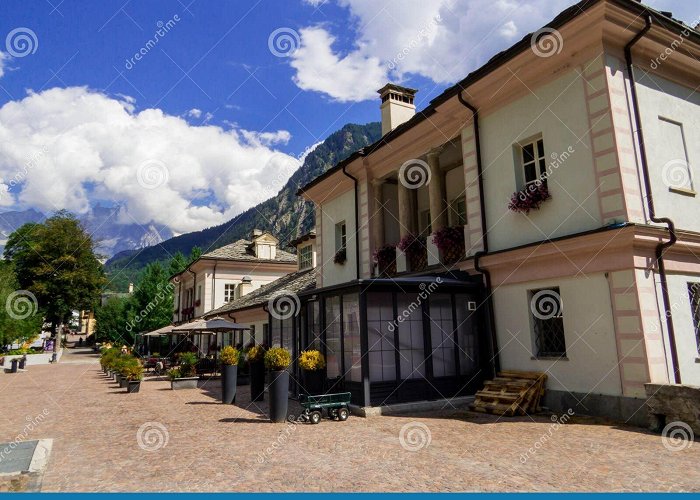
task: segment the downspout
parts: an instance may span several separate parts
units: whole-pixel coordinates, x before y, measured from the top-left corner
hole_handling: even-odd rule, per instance
[[[360,280],[360,256],[359,227],[359,217],[358,194],[358,179],[347,172],[346,169],[347,165],[343,165],[342,172],[346,176],[353,180],[354,186],[354,209],[355,231],[355,245],[356,275],[356,279]],[[365,157],[364,151],[360,150],[361,156]]]
[[[663,255],[665,251],[677,242],[674,222],[668,217],[657,217],[653,200],[648,163],[636,86],[633,70],[632,55],[632,48],[652,28],[652,17],[648,12],[645,17],[645,26],[624,48],[625,59],[630,85],[633,112],[639,147],[641,165],[650,220],[655,223],[666,225],[670,236],[669,240],[658,244],[655,251],[665,312],[667,329],[669,337],[670,350],[675,383],[682,383],[675,337],[675,332],[671,315],[672,306],[668,290],[668,284]]]
[[[490,271],[480,266],[480,258],[488,254],[488,232],[486,224],[485,199],[483,184],[483,177],[478,110],[464,99],[461,90],[457,95],[459,102],[471,111],[473,119],[474,129],[476,159],[479,193],[479,199],[481,211],[481,219],[483,250],[477,252],[474,256],[474,263],[475,271],[483,275],[485,282],[487,296],[486,301],[491,339],[494,371],[494,376],[500,369],[500,361],[497,338],[495,314],[494,311],[492,285]]]

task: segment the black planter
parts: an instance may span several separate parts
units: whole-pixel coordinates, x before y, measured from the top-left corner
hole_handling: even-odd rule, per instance
[[[250,363],[250,383],[251,401],[260,401],[264,400],[265,370],[264,362],[258,362]]]
[[[133,381],[128,381],[127,390],[128,393],[138,393],[140,390],[141,380],[135,380]]]
[[[325,376],[324,375],[324,370],[305,371],[301,373],[303,373],[303,383],[302,392],[309,395],[316,395],[323,394],[324,392],[323,384]]]
[[[289,390],[289,373],[285,370],[280,371],[271,371],[271,379],[269,387],[269,402],[270,420],[273,422],[285,422],[287,417]]]
[[[122,388],[126,388],[128,384],[128,380],[124,377],[120,377],[119,380],[119,387]]]
[[[16,358],[15,358],[11,360],[11,365],[10,372],[12,373],[16,373],[18,370],[18,366],[19,360]]]
[[[19,363],[19,369],[25,369],[26,363],[27,362],[26,358],[22,357],[24,358],[20,358]]]
[[[222,370],[222,403],[227,404],[233,404],[235,401],[237,386],[237,382],[238,366],[234,365],[223,365]]]

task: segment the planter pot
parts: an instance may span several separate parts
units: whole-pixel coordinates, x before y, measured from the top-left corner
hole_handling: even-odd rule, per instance
[[[112,372],[112,377],[115,382],[119,381],[118,380],[118,374],[116,372]]]
[[[25,359],[27,358],[20,358],[19,363],[19,369],[25,369],[27,360]]]
[[[171,380],[171,389],[175,390],[184,389],[193,389],[197,388],[197,384],[199,379],[198,377],[185,377]]]
[[[18,371],[18,367],[19,361],[17,358],[11,360],[11,364],[10,373],[15,373]]]
[[[280,371],[271,371],[271,381],[269,387],[269,402],[270,420],[273,422],[285,422],[287,417],[289,390],[289,373],[285,370]]]
[[[237,382],[238,366],[234,365],[223,365],[222,370],[222,403],[227,404],[233,404],[235,401],[237,386]]]
[[[140,390],[141,380],[134,380],[132,381],[128,381],[127,390],[128,393],[138,393]]]
[[[323,387],[324,377],[324,370],[316,370],[312,371],[303,371],[303,383],[302,392],[309,395],[318,395],[324,393]]]
[[[243,375],[239,372],[237,379],[237,385],[240,386],[249,385],[250,383],[250,378],[249,374]]]
[[[251,401],[260,401],[264,400],[265,372],[264,362],[261,361],[250,364],[250,383]]]
[[[128,379],[127,379],[124,377],[120,377],[119,380],[119,387],[122,388],[126,388],[128,385]]]

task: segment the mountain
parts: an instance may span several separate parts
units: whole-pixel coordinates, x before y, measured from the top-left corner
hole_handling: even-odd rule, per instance
[[[89,212],[78,217],[85,228],[98,243],[97,250],[99,254],[109,257],[124,251],[142,248],[157,244],[173,236],[172,232],[165,226],[152,224],[141,225],[134,223],[125,223],[120,216],[121,206],[107,207],[99,205],[94,205]],[[21,211],[11,211],[0,213],[0,255],[10,234],[24,224],[32,222],[40,222],[47,218],[45,214],[33,209]]]
[[[166,261],[177,252],[187,255],[195,245],[207,252],[238,240],[249,236],[254,228],[270,231],[284,244],[314,227],[314,211],[313,204],[305,201],[296,195],[297,190],[347,157],[353,152],[378,140],[381,136],[381,123],[375,122],[364,125],[348,124],[332,134],[307,155],[302,165],[291,177],[277,195],[242,213],[226,223],[200,231],[184,234],[147,248],[119,253],[107,262],[106,266],[111,283],[110,288],[121,292],[128,286],[128,282],[135,280],[139,272],[146,264],[156,261]]]

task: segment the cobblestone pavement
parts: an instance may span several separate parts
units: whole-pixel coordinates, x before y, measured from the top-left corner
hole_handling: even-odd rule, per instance
[[[139,394],[127,394],[103,375],[94,355],[69,349],[61,363],[54,366],[31,366],[27,373],[0,374],[0,396],[3,402],[0,420],[0,440],[54,438],[53,450],[43,482],[43,491],[411,491],[537,491],[570,490],[577,491],[700,490],[700,442],[678,451],[667,449],[661,437],[636,428],[597,424],[575,417],[565,425],[555,425],[549,417],[503,419],[456,410],[432,414],[369,418],[352,417],[345,423],[323,420],[321,424],[268,423],[264,416],[266,405],[250,405],[247,389],[242,390],[234,407],[218,403],[219,381],[202,382],[199,389],[171,391],[168,381],[146,378]],[[26,423],[44,412],[45,419],[28,431]]]

